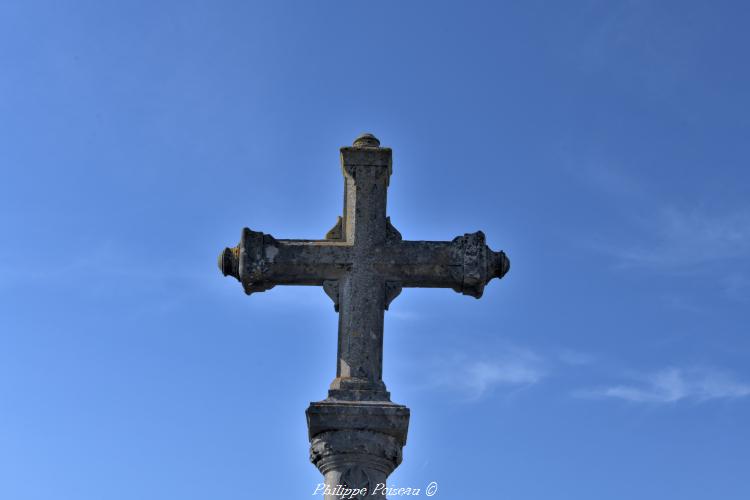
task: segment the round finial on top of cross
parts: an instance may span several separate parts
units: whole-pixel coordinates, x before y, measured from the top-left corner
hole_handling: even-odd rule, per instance
[[[353,143],[353,147],[366,148],[376,148],[380,146],[380,142],[373,134],[369,133],[365,133],[357,137]]]

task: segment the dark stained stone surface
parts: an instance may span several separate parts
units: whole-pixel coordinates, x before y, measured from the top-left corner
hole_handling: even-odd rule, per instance
[[[401,461],[401,448],[405,445],[409,419],[409,408],[391,402],[382,377],[383,313],[404,288],[415,287],[448,288],[479,299],[490,279],[503,277],[509,269],[509,261],[503,251],[495,252],[487,246],[483,232],[468,233],[448,241],[405,241],[386,215],[387,191],[392,170],[392,150],[380,146],[380,141],[371,134],[363,134],[354,141],[353,146],[341,148],[341,162],[344,179],[344,208],[334,227],[320,240],[277,239],[270,235],[244,228],[237,247],[225,249],[219,257],[219,267],[224,275],[237,278],[247,294],[266,291],[277,285],[319,285],[331,299],[339,315],[337,371],[326,400],[311,404],[307,411],[312,461],[324,475],[327,485],[345,484],[374,485],[385,480]]]

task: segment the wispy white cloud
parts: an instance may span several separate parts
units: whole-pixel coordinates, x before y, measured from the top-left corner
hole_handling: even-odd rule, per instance
[[[546,374],[543,360],[537,355],[529,350],[517,348],[505,348],[499,352],[473,357],[466,355],[455,355],[451,360],[441,360],[436,366],[432,374],[432,382],[437,388],[459,393],[469,401],[475,401],[488,395],[498,388],[520,389],[533,385],[541,381]]]
[[[464,380],[468,388],[477,396],[481,396],[494,386],[502,384],[511,385],[527,385],[536,383],[542,378],[542,371],[527,359],[506,360],[493,361],[476,361],[466,367]]]
[[[601,398],[612,398],[641,403],[673,403],[685,400],[690,400],[700,402],[717,399],[729,399],[750,396],[750,384],[739,381],[728,373],[713,369],[682,369],[671,367],[650,374],[638,377],[636,383],[610,386],[591,390],[578,391],[575,395],[580,397]]]
[[[614,216],[620,215],[617,225],[619,237],[611,237],[606,241],[593,241],[585,237],[576,236],[579,241],[586,241],[589,248],[613,256],[623,268],[639,268],[677,271],[693,270],[710,265],[740,260],[750,261],[750,205],[723,203],[719,200],[712,204],[698,203],[691,205],[665,202],[662,194],[654,192],[648,183],[629,173],[627,169],[606,160],[571,163],[568,169],[571,175],[595,191],[602,193],[615,207]],[[732,282],[735,286],[746,279],[735,271]]]
[[[614,247],[610,250],[626,266],[634,266],[666,268],[682,268],[731,259],[750,257],[750,209],[718,214],[712,214],[700,209],[681,210],[674,207],[668,207],[658,210],[643,223],[648,233],[642,243]]]
[[[388,318],[398,319],[396,320],[410,321],[420,319],[420,314],[413,310],[404,310],[397,308],[391,307],[389,311],[386,313]]]

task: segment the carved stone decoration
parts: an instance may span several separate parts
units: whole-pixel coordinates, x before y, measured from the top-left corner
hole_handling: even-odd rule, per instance
[[[472,296],[478,299],[482,296],[485,285],[493,278],[501,278],[508,272],[510,264],[504,252],[494,252],[486,245],[485,236],[481,230],[474,233],[468,233],[456,238],[452,242],[451,273],[456,281],[455,290],[466,295]]]
[[[463,279],[463,290],[474,294],[474,296],[481,296],[484,286],[486,270],[485,234],[481,231],[465,235],[463,249],[464,250],[463,261],[464,274]]]
[[[400,294],[402,290],[402,286],[400,282],[394,281],[387,281],[385,284],[385,300],[384,304],[385,306],[385,310],[388,310],[391,302]]]
[[[232,276],[239,279],[239,246],[236,247],[226,248],[219,257],[219,268],[224,276]]]
[[[401,241],[402,237],[401,233],[393,226],[391,222],[390,217],[386,217],[386,241]]]
[[[241,237],[239,246],[232,248],[226,248],[220,258],[220,267],[225,276],[229,275],[234,277],[242,283],[245,293],[249,295],[256,292],[262,292],[273,288],[276,284],[270,277],[270,267],[279,251],[278,242],[270,235],[244,228]]]
[[[325,238],[327,240],[343,240],[343,218],[340,216],[338,216],[338,219],[335,225],[326,233]]]
[[[352,488],[360,488],[369,483],[368,493],[373,497],[371,488],[386,482],[388,477],[402,461],[402,448],[406,443],[410,412],[407,407],[387,402],[349,402],[329,400],[312,403],[306,412],[310,443],[310,460],[318,468],[325,478],[325,484],[333,490],[339,485],[347,485]],[[339,500],[340,496],[326,496],[324,500]]]
[[[323,282],[323,289],[327,295],[331,298],[334,303],[334,308],[337,313],[339,310],[339,280],[327,280]]]
[[[342,485],[351,489],[362,491],[371,492],[375,485],[372,484],[369,476],[367,470],[358,464],[355,464],[346,469],[341,476],[341,483]],[[360,500],[370,495],[364,494],[359,494],[350,498]]]
[[[380,142],[373,134],[369,133],[364,133],[355,139],[352,146],[359,148],[377,148],[380,146]]]
[[[372,470],[377,470],[388,475],[402,462],[402,450],[403,444],[393,436],[378,432],[363,430],[346,429],[346,430],[323,432],[311,438],[310,459],[324,474],[331,468],[343,469],[339,464],[358,464]]]

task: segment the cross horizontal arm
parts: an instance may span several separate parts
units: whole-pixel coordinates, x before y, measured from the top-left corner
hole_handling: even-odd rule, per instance
[[[375,266],[386,280],[396,282],[405,287],[424,287],[451,288],[458,292],[478,298],[482,295],[485,285],[494,277],[500,278],[509,270],[509,261],[503,252],[494,252],[485,243],[485,235],[480,231],[458,237],[449,242],[433,241],[401,241],[393,242],[383,248],[383,254]]]
[[[226,248],[219,258],[219,267],[225,276],[232,276],[241,282],[247,294],[265,291],[276,285],[322,285],[324,281],[339,279],[351,266],[351,247],[343,242],[327,240],[277,240],[270,235],[244,228],[238,247]]]

